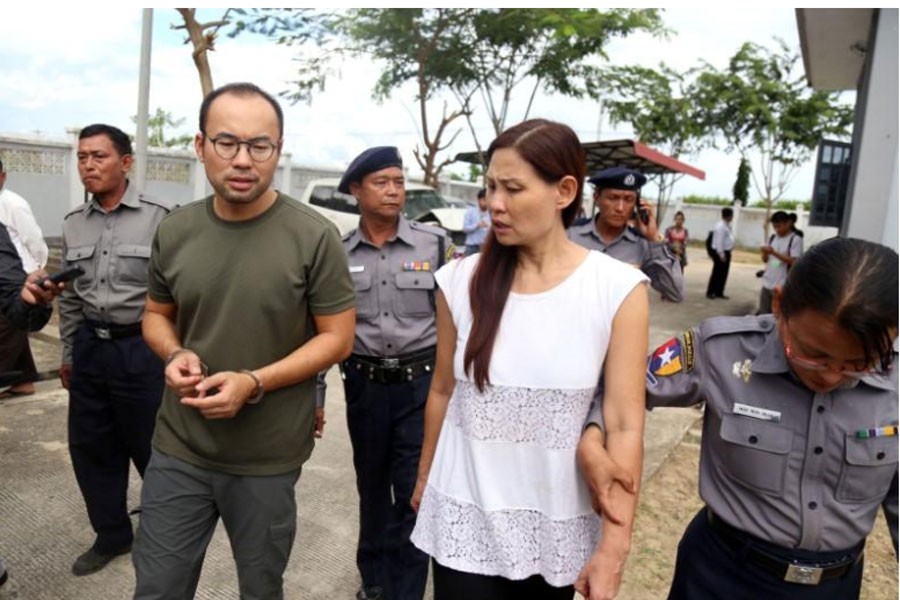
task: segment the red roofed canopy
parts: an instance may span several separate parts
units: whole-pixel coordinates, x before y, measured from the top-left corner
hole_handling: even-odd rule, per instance
[[[583,147],[586,153],[586,160],[588,173],[616,166],[622,166],[634,169],[648,175],[660,174],[679,173],[690,175],[701,180],[705,180],[705,172],[651,148],[635,140],[624,139],[584,143]],[[458,153],[454,160],[477,164],[481,163],[477,152]]]

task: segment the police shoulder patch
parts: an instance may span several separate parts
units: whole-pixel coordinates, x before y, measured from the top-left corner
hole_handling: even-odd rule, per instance
[[[682,347],[678,337],[674,337],[669,340],[657,348],[651,356],[647,368],[648,374],[654,376],[671,376],[676,374],[682,372],[684,368],[682,360]]]

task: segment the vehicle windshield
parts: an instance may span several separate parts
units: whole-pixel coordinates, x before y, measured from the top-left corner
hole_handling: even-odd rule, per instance
[[[449,204],[439,195],[434,190],[426,189],[406,189],[406,199],[404,211],[404,215],[409,219],[414,220],[435,209],[444,208],[450,208]]]

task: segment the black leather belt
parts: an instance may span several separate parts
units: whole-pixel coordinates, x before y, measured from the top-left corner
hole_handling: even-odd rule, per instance
[[[140,322],[126,325],[108,324],[92,321],[87,321],[86,325],[98,339],[109,340],[137,336],[142,335],[142,326]]]
[[[433,372],[435,356],[435,347],[431,347],[424,350],[414,352],[396,357],[379,357],[353,354],[342,363],[345,369],[359,371],[371,380],[384,384],[401,383],[411,381],[428,373]]]
[[[705,510],[708,523],[719,538],[736,552],[741,553],[750,562],[785,581],[805,585],[818,585],[821,581],[843,576],[861,559],[864,553],[862,545],[848,552],[846,558],[823,562],[811,562],[807,560],[795,561],[775,556],[759,548],[754,546],[755,537],[732,526],[725,522],[708,507]]]

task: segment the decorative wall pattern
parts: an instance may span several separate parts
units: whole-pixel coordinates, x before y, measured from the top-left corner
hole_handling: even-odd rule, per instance
[[[147,176],[148,180],[169,182],[187,184],[191,183],[191,164],[184,162],[175,162],[151,159],[148,163]]]
[[[66,171],[65,167],[66,157],[66,152],[59,152],[10,148],[3,148],[0,153],[6,172],[54,175],[64,175]]]

